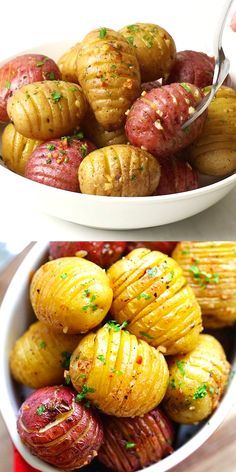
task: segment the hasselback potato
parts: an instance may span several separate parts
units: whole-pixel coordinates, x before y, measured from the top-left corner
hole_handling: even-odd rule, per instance
[[[174,63],[171,69],[166,83],[187,82],[195,85],[201,88],[208,86],[212,84],[214,71],[215,62],[214,57],[210,57],[206,54],[202,52],[195,51],[189,50],[185,50],[177,53]]]
[[[112,284],[114,296],[111,311],[112,315],[119,323],[128,322],[127,328],[130,332],[143,339],[155,347],[162,346],[163,351],[167,354],[185,353],[193,349],[197,343],[202,327],[200,308],[192,290],[187,284],[181,268],[173,259],[160,252],[140,248],[133,251],[110,267],[108,274]]]
[[[164,401],[165,409],[169,417],[178,423],[196,423],[206,418],[215,410],[224,391],[228,378],[230,367],[221,344],[212,336],[208,335],[200,335],[197,346],[189,354],[175,356],[169,360],[170,381]]]
[[[55,333],[42,322],[35,322],[29,328],[16,342],[10,354],[10,366],[11,372],[15,380],[31,388],[37,389],[41,387],[63,383],[64,375],[64,369],[68,368],[70,356],[78,344],[81,337],[76,335],[67,335]]]
[[[77,58],[80,45],[80,43],[77,43],[67,51],[63,54],[63,55],[58,61],[58,65],[62,75],[62,80],[71,82],[76,83],[78,83],[77,68]]]
[[[91,109],[86,115],[83,121],[83,129],[87,137],[92,140],[97,147],[100,148],[117,144],[127,144],[127,138],[125,134],[124,127],[113,131],[109,131],[104,129],[97,121]]]
[[[38,319],[48,325],[53,331],[66,334],[76,334],[82,332],[86,332],[99,324],[106,315],[110,307],[112,300],[112,291],[109,280],[105,272],[95,264],[89,261],[79,257],[64,257],[48,262],[40,267],[36,272],[33,277],[30,288],[30,296],[33,309]]]
[[[110,29],[104,28],[100,28],[89,33],[81,43],[78,55],[77,64],[77,70],[79,82],[80,83],[99,124],[108,130],[120,129],[125,121],[125,113],[133,102],[140,95],[140,71],[136,56],[134,47],[127,42],[121,34]]]
[[[143,415],[159,404],[163,398],[168,384],[168,371],[166,362],[162,353],[150,346],[144,341],[138,339],[133,335],[121,329],[126,325],[120,325],[111,320],[96,333],[90,333],[83,338],[71,357],[70,374],[72,384],[82,398],[86,397],[95,406],[108,415],[131,417]]]
[[[224,241],[211,241],[197,242],[183,241],[177,245],[173,253],[173,257],[181,266],[185,276],[193,290],[202,310],[204,326],[214,328],[219,328],[232,325],[236,322],[236,243]]]
[[[46,81],[42,82],[36,82],[25,86],[18,90],[8,101],[7,109],[10,118],[13,122],[17,131],[28,138],[35,139],[46,140],[59,137],[70,134],[79,127],[87,108],[87,103],[81,88],[77,84],[61,81]]]
[[[173,427],[170,421],[158,407],[142,417],[130,418],[103,417],[104,431],[104,443],[99,451],[98,459],[107,467],[113,471],[122,472],[133,472],[149,466],[158,461],[167,455],[173,452],[172,444],[174,435]]]

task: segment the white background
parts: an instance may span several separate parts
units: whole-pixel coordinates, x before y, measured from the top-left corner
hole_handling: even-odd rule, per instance
[[[72,39],[78,42],[91,28],[105,26],[116,28],[138,21],[145,22],[154,22],[166,28],[173,36],[176,42],[178,50],[185,49],[191,49],[202,50],[212,54],[214,35],[224,0],[120,0],[116,1],[112,0],[47,0],[30,0],[6,0],[1,2],[0,60],[3,60],[24,50],[44,43]],[[145,230],[122,232],[99,231],[81,227],[44,215],[36,213],[22,205],[16,188],[10,189],[1,181],[0,197],[1,238],[17,237],[33,239],[48,238],[53,239],[74,238],[91,239],[95,238],[100,239],[143,239],[214,238],[234,238],[236,214],[235,207],[236,189],[220,203],[200,215],[182,222],[150,230]],[[224,45],[232,64],[232,71],[236,73],[236,35],[230,31],[228,22]]]

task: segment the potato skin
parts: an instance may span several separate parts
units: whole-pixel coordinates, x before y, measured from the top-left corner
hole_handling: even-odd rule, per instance
[[[188,127],[187,131],[181,128],[182,124],[189,118],[203,97],[202,93],[198,88],[193,85],[185,83],[181,84],[176,83],[153,89],[147,93],[143,92],[141,97],[135,101],[128,114],[125,129],[127,137],[131,144],[141,147],[159,158],[165,158],[182,150],[194,141],[201,134],[208,112],[204,112],[193,124]]]
[[[8,101],[7,109],[10,118],[13,122],[17,131],[28,138],[46,140],[72,134],[76,127],[78,128],[85,114],[87,107],[86,99],[80,87],[76,84],[60,81],[44,81],[30,84],[23,87],[14,94]]]
[[[228,87],[222,86],[217,93],[214,100],[211,103],[208,109],[208,116],[202,133],[188,150],[188,157],[193,167],[203,174],[222,177],[228,175],[236,170],[236,137],[235,133],[236,121],[236,91]],[[209,93],[209,88],[205,88],[205,93]]]
[[[198,343],[194,350],[183,356],[175,356],[169,360],[170,381],[164,401],[164,407],[169,417],[178,423],[195,423],[204,420],[216,409],[225,389],[230,370],[230,366],[226,359],[224,351],[220,343],[212,336],[204,334],[199,337]]]
[[[142,23],[137,23],[125,27],[120,30],[120,33],[126,38],[128,42],[134,46],[140,67],[142,82],[154,81],[154,80],[165,77],[168,73],[174,62],[176,54],[176,47],[173,39],[167,31],[156,24]]]
[[[30,288],[30,297],[33,309],[38,319],[48,325],[55,332],[67,334],[76,334],[86,332],[99,324],[106,315],[110,307],[112,300],[112,291],[108,277],[102,269],[95,264],[82,258],[76,257],[64,257],[48,262],[40,267],[36,272],[33,277]]]
[[[25,172],[25,168],[30,156],[37,146],[38,146],[43,142],[39,140],[34,140],[25,137],[16,131],[15,126],[11,123],[5,127],[2,136],[2,157],[4,162],[9,169],[23,176]]]
[[[78,52],[80,47],[80,43],[76,43],[76,44],[63,54],[63,56],[59,59],[58,64],[58,66],[61,72],[62,78],[62,80],[75,83],[78,83],[77,68],[77,60]]]
[[[197,242],[183,241],[177,245],[172,255],[178,263],[182,267],[184,275],[192,288],[198,301],[202,311],[204,326],[208,328],[220,328],[233,325],[236,321],[236,243],[233,241],[211,241]]]
[[[81,47],[78,54],[77,65],[78,78],[85,94],[99,124],[108,131],[120,129],[124,123],[125,119],[125,113],[140,93],[140,71],[136,56],[134,47],[127,42],[121,34],[110,29],[103,28],[103,29],[93,31],[88,34],[81,43]]]
[[[173,452],[172,444],[174,437],[174,431],[172,423],[158,407],[142,417],[130,418],[126,418],[104,417],[103,421],[105,437],[104,443],[99,451],[98,460],[111,470],[118,472],[133,472],[141,469],[159,461],[159,460]]]
[[[196,189],[198,188],[198,175],[197,173],[187,161],[186,163],[183,159],[173,156],[160,160],[161,168],[161,175],[160,179],[159,184],[156,190],[155,195],[163,195],[184,192]]]
[[[108,275],[111,281],[114,295],[111,311],[112,316],[120,323],[127,321],[128,325],[126,329],[155,347],[160,347],[166,355],[188,352],[194,348],[199,338],[199,334],[202,330],[202,325],[200,308],[191,288],[187,285],[180,266],[171,258],[160,252],[142,248],[134,250],[125,257],[113,264],[108,271]]]
[[[175,247],[177,243],[178,242],[172,241],[134,241],[136,242],[130,241],[132,242],[128,242],[128,251],[126,252],[130,252],[133,250],[137,248],[147,248],[153,250],[159,251],[170,256]]]
[[[93,152],[84,159],[79,169],[79,180],[82,193],[97,195],[114,196],[141,196],[152,195],[157,187],[160,177],[160,166],[156,159],[150,154],[145,151],[133,146],[123,144],[119,145],[108,146]]]
[[[23,443],[30,451],[34,455],[61,470],[73,470],[84,466],[91,462],[96,455],[103,441],[103,430],[101,422],[97,413],[77,402],[75,398],[75,393],[71,388],[60,386],[54,387],[47,387],[37,390],[27,398],[20,408],[17,424],[17,429]]]
[[[120,417],[131,417],[140,416],[151,410],[162,401],[167,387],[169,375],[165,358],[159,351],[148,345],[145,341],[140,340],[112,322],[104,326],[95,333],[91,333],[84,337],[72,355],[70,365],[70,375],[73,386],[79,392],[83,391],[84,385],[90,389],[86,397],[98,408],[106,414]]]
[[[32,324],[29,328],[16,342],[10,354],[10,367],[12,375],[16,381],[29,387],[35,389],[52,385],[63,383],[64,378],[65,358],[65,353],[68,355],[72,353],[79,343],[81,336],[75,335],[70,336],[62,334],[55,334],[51,329],[39,321]]]
[[[82,125],[86,135],[98,148],[102,148],[107,146],[111,146],[117,144],[127,144],[127,138],[125,134],[124,127],[113,131],[108,131],[103,128],[97,121],[93,113],[90,108],[90,111],[86,115]]]
[[[30,83],[45,80],[56,80],[61,79],[61,74],[58,67],[54,61],[46,56],[39,54],[26,54],[24,55],[18,56],[5,64],[0,68],[0,122],[5,122],[9,121],[7,110],[7,101],[19,88]]]
[[[214,71],[215,63],[214,57],[209,57],[207,54],[200,52],[188,50],[177,52],[176,58],[166,82],[169,84],[179,82],[187,82],[195,85],[200,88],[203,88],[207,86],[212,84]]]

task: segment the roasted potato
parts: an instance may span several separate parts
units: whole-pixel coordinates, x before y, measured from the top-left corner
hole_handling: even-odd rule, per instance
[[[186,50],[177,53],[175,61],[173,64],[166,82],[167,84],[173,83],[180,82],[178,83],[187,82],[193,84],[200,88],[208,86],[212,84],[214,71],[215,63],[214,57],[210,57],[206,54],[201,52]]]
[[[103,128],[97,121],[91,109],[86,115],[82,126],[85,133],[88,138],[99,148],[100,148],[117,144],[127,144],[127,138],[125,134],[124,127],[113,131],[108,131]]]
[[[48,262],[40,267],[36,272],[33,277],[30,288],[30,297],[33,309],[38,319],[48,325],[55,332],[67,334],[74,334],[86,332],[99,324],[105,317],[111,305],[112,299],[112,291],[109,280],[105,272],[95,264],[82,258],[76,257],[65,257]]]
[[[7,109],[10,118],[13,122],[17,131],[28,138],[34,139],[47,140],[60,137],[72,133],[76,127],[79,127],[87,108],[87,103],[84,95],[80,87],[76,84],[60,81],[46,81],[42,82],[37,82],[24,86],[13,95],[8,101]]]
[[[156,190],[155,195],[163,195],[184,192],[196,189],[198,188],[198,181],[199,181],[197,172],[193,169],[189,163],[180,158],[173,156],[160,160],[161,170],[161,175],[160,179],[159,184]]]
[[[77,66],[77,60],[80,43],[77,43],[67,51],[64,54],[59,60],[58,62],[58,66],[61,72],[62,78],[62,80],[75,83],[78,83]]]
[[[130,44],[134,46],[140,67],[141,74],[141,78],[143,82],[153,81],[160,78],[166,77],[175,60],[176,52],[175,42],[168,32],[156,24],[142,23],[135,23],[137,24],[132,24],[121,29],[120,32]]]
[[[12,95],[14,93],[23,86],[33,82],[45,80],[56,80],[61,79],[61,74],[59,68],[53,60],[41,54],[27,54],[16,57],[5,64],[0,68],[0,122],[6,122],[10,120],[7,111],[7,101]]]
[[[180,266],[171,258],[161,252],[140,248],[133,251],[111,266],[108,273],[113,288],[114,296],[111,311],[112,316],[120,323],[127,322],[127,330],[146,341],[154,347],[159,347],[167,355],[191,351],[197,344],[202,327],[200,308],[192,290],[187,284]]]
[[[221,344],[212,336],[208,335],[200,335],[197,346],[191,352],[185,355],[172,357],[169,361],[170,381],[164,401],[165,409],[169,417],[178,423],[195,423],[203,420],[209,416],[216,408],[223,393],[229,376],[230,367]]]
[[[137,248],[145,248],[157,251],[159,251],[170,256],[177,243],[173,241],[132,241],[127,243],[127,247],[128,251],[126,252],[129,252]]]
[[[202,133],[199,137],[188,150],[188,157],[191,163],[200,173],[208,175],[223,177],[235,171],[236,169],[236,136],[235,132],[236,124],[236,91],[228,87],[222,86],[211,103],[208,109],[208,116]],[[209,88],[206,88],[205,93],[209,93]]]
[[[233,325],[236,321],[236,242],[216,241],[192,242],[186,241],[178,244],[173,253],[173,257],[182,268],[185,276],[193,290],[202,310],[204,327],[217,328]]]
[[[177,84],[177,83],[153,89],[149,92],[144,91],[139,99],[135,101],[128,114],[125,129],[128,139],[133,146],[138,146],[144,149],[158,157],[163,158],[167,157],[180,151],[193,142],[201,134],[207,115],[206,111],[186,129],[183,131],[182,126],[194,112],[197,105],[201,102],[203,95],[199,89],[195,86],[187,83]]]
[[[5,128],[2,135],[2,157],[4,162],[9,169],[23,176],[25,172],[25,168],[30,156],[37,146],[39,146],[43,141],[27,138],[17,132],[14,125],[10,123]]]
[[[64,375],[64,369],[69,369],[69,360],[71,354],[77,346],[81,337],[77,335],[67,335],[55,333],[47,326],[41,322],[35,322],[29,328],[16,342],[10,354],[10,368],[12,376],[16,381],[29,387],[35,389],[51,385],[63,383]]]
[[[79,169],[79,182],[82,193],[97,195],[116,196],[139,196],[152,195],[156,189],[160,178],[160,167],[157,160],[149,153],[133,146],[123,144],[121,145],[108,146],[90,153],[82,162]]]
[[[140,72],[138,62],[135,53],[135,48],[127,42],[121,34],[110,29],[104,28],[100,28],[89,33],[82,42],[78,53],[77,66],[78,79],[99,124],[108,131],[120,129],[124,123],[125,119],[125,113],[140,93]]]
[[[103,418],[104,430],[104,442],[99,451],[98,458],[108,469],[118,472],[133,472],[147,467],[152,464],[157,462],[164,457],[173,452],[172,444],[174,437],[174,428],[170,421],[158,407],[142,417],[130,418],[117,418],[108,416]]]
[[[121,329],[126,325],[119,325],[112,320],[95,333],[91,333],[83,338],[71,357],[70,368],[70,376],[74,388],[82,395],[87,392],[86,398],[95,406],[106,414],[127,417],[142,416],[160,403],[166,391],[169,376],[166,362],[164,356],[159,351],[148,345],[145,341],[139,340],[133,335]]]

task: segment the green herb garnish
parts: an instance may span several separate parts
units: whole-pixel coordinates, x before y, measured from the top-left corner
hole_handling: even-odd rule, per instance
[[[168,275],[167,273],[166,281],[167,283],[171,281],[173,279],[174,275],[174,270],[172,270]]]
[[[106,364],[105,356],[102,354],[101,354],[97,356],[97,359],[101,361],[105,366]]]
[[[181,85],[183,89],[184,88],[187,92],[192,93],[192,89],[191,88],[188,84],[184,83],[180,83],[180,87]]]
[[[100,39],[104,39],[106,37],[107,33],[107,28],[103,27],[101,29],[100,27],[99,33],[99,37]]]
[[[114,331],[117,332],[121,330],[127,326],[129,322],[125,321],[121,324],[116,323],[114,320],[111,320],[107,322],[108,327]]]
[[[140,333],[140,335],[145,337],[151,340],[152,339],[154,339],[154,337],[143,331],[138,332]]]
[[[176,363],[177,367],[182,375],[183,376],[185,376],[186,372],[185,371],[184,365],[185,367],[185,361],[178,360],[180,361],[176,361]]]
[[[63,368],[68,370],[70,365],[70,363],[71,353],[65,351],[61,353],[62,358],[61,363],[61,365]]]
[[[125,446],[126,449],[131,449],[136,447],[136,443],[132,442],[126,441]]]
[[[7,87],[8,91],[11,87],[11,82],[7,80],[6,80],[4,85],[6,89]]]
[[[82,391],[76,395],[75,400],[77,402],[79,402],[85,399],[86,399],[86,397],[88,393],[93,393],[97,390],[96,389],[89,387],[88,387],[85,383],[82,388]]]
[[[125,39],[127,40],[129,44],[134,45],[134,37],[132,36],[130,36]]]
[[[71,381],[71,377],[70,377],[69,373],[67,373],[65,379],[66,386],[67,385],[69,385]]]
[[[44,405],[40,405],[37,409],[36,411],[37,415],[41,416],[46,410],[46,407]]]
[[[68,275],[67,273],[62,273],[60,276],[60,278],[64,280],[65,279],[69,276]]]
[[[52,72],[48,72],[46,75],[49,81],[50,80],[55,80],[55,76],[54,72],[50,71]]]
[[[176,379],[172,378],[169,383],[170,388],[175,389],[176,389],[176,385],[175,380]]]
[[[134,24],[127,26],[128,31],[132,32],[136,32],[139,31],[139,26]]]
[[[36,62],[36,67],[41,67],[46,63],[43,61],[40,61]]]
[[[154,267],[152,268],[147,270],[147,273],[149,277],[153,277],[157,275],[158,271],[158,267]]]
[[[53,91],[52,93],[51,91],[51,96],[53,101],[55,102],[53,103],[58,103],[62,97],[62,96],[61,92],[57,91]]]
[[[142,299],[142,298],[146,300],[150,299],[151,297],[151,295],[143,292],[144,293],[139,294],[136,298],[138,300]]]
[[[82,144],[80,148],[83,159],[84,158],[87,156],[88,150],[88,146],[85,142],[84,144]]]
[[[51,144],[49,144],[46,146],[49,151],[51,151],[55,150],[55,145]]]
[[[45,341],[41,341],[39,344],[39,348],[41,349],[45,349],[46,348],[46,344]]]
[[[124,372],[123,372],[119,370],[115,370],[117,369],[113,368],[112,367],[111,372],[118,375],[123,375]]]
[[[193,396],[194,400],[200,399],[205,397],[207,394],[207,386],[206,384],[202,384],[196,391]]]

